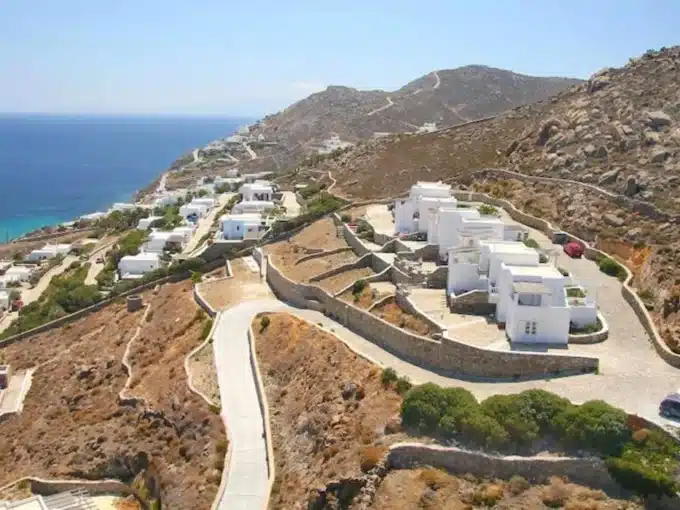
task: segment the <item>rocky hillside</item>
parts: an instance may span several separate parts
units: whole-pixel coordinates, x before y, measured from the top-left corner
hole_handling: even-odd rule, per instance
[[[447,180],[509,199],[527,212],[547,218],[566,229],[611,250],[636,273],[635,285],[655,317],[668,345],[680,353],[680,189],[680,47],[648,52],[620,69],[606,69],[596,74],[587,82],[560,93],[546,101],[517,108],[490,120],[426,135],[407,135],[363,144],[327,165],[338,182],[338,189],[347,195],[365,198],[392,195],[403,192],[416,180]],[[494,171],[479,173],[479,169],[506,169],[519,175]]]
[[[481,66],[468,66],[455,69],[435,71],[416,80],[393,92],[379,91],[362,91],[346,87],[332,86],[292,105],[281,112],[266,117],[256,127],[256,132],[260,132],[269,138],[285,139],[290,142],[307,144],[327,138],[335,132],[344,140],[355,142],[362,139],[371,138],[375,132],[396,132],[415,131],[425,123],[436,123],[438,127],[456,125],[467,121],[498,114],[512,107],[544,99],[580,81],[566,78],[544,78],[521,75],[509,71]]]

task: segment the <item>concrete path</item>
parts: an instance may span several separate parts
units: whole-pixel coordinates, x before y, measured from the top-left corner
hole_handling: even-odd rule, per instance
[[[439,88],[441,84],[441,80],[439,75],[437,71],[434,71],[433,74],[436,80],[436,82],[433,87],[433,89],[437,89]]]
[[[295,193],[290,191],[282,191],[282,204],[286,210],[286,217],[290,218],[294,218],[300,215],[300,205],[297,200]]]
[[[287,309],[285,304],[275,300],[247,301],[219,314],[213,337],[213,346],[222,407],[230,445],[230,457],[227,467],[227,482],[219,505],[220,509],[231,510],[260,509],[265,507],[269,494],[269,472],[263,415],[259,403],[256,379],[252,368],[250,348],[247,333],[255,314],[265,311],[278,311]]]
[[[248,144],[244,142],[242,145],[247,152],[251,158],[251,160],[257,159],[257,155]]]
[[[371,116],[375,114],[385,110],[393,106],[394,102],[392,101],[391,97],[388,96],[386,99],[388,104],[378,108],[368,113],[367,116]]]

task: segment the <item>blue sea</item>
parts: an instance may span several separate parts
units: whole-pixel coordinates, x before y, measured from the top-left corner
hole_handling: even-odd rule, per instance
[[[148,185],[182,155],[213,140],[231,135],[237,128],[248,123],[252,119],[203,117],[172,117],[168,116],[146,117],[4,115],[0,117],[0,243],[46,225],[53,225],[75,219],[81,215],[108,208],[113,202],[129,200],[136,191]]]

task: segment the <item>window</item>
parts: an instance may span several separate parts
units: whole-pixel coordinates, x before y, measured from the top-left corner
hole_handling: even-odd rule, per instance
[[[532,335],[536,335],[537,325],[537,323],[535,322],[531,322],[531,333]]]
[[[527,334],[536,335],[537,329],[537,323],[534,321],[526,321],[525,324],[525,334]]]
[[[517,234],[517,241],[522,241],[522,234],[523,233],[519,232]]]
[[[238,231],[240,230],[240,226],[238,224],[236,227],[237,232]]]

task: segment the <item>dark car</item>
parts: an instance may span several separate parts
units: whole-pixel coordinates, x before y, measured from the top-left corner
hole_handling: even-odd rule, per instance
[[[664,398],[660,405],[659,409],[659,413],[663,416],[671,418],[680,418],[680,394],[676,393],[673,393]]]

